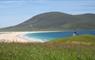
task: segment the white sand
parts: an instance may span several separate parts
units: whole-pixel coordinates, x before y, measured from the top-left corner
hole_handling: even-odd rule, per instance
[[[17,42],[21,43],[34,42],[46,42],[46,40],[37,39],[32,37],[30,38],[26,36],[23,36],[27,33],[37,33],[50,32],[59,32],[57,31],[31,31],[33,32],[30,31],[28,32],[0,32],[0,42]]]
[[[23,34],[23,32],[1,32],[0,37],[0,42],[27,42],[29,41],[22,38],[20,38],[17,36]]]
[[[24,36],[23,35],[27,33],[28,33],[30,32],[0,32],[0,42],[19,42],[23,43],[30,42],[44,42],[44,41],[37,39],[32,38],[34,39],[30,38],[32,39],[30,39]],[[32,32],[30,33],[35,33],[36,32]]]

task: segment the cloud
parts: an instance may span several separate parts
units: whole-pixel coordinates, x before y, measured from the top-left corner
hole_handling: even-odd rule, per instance
[[[87,0],[78,0],[80,1],[76,0],[71,0],[73,1],[69,0],[0,0],[0,6],[8,6],[8,5],[12,6],[17,5],[18,6],[19,5],[20,6],[25,4],[29,4],[28,3],[32,5],[36,4],[34,5],[38,4],[37,5],[43,4],[41,5],[48,5],[51,6],[49,5],[53,6],[57,6],[70,7],[68,6],[73,7],[94,7],[95,6],[94,2],[95,4],[95,1],[94,0],[88,1],[90,0],[85,1]]]
[[[95,8],[95,1],[66,1],[62,2],[58,1],[60,2],[50,3],[53,5],[59,6],[58,5],[65,7],[73,7],[71,8],[76,7],[78,8],[79,7],[86,7],[84,8],[88,7],[92,7]]]
[[[13,3],[15,4],[22,3],[20,4],[25,3],[44,3],[50,1],[48,0],[0,0],[0,5],[3,4],[13,4]]]
[[[13,1],[9,0],[5,1],[6,0],[2,1],[0,0],[0,8],[7,8],[14,7],[18,7],[22,6],[27,2],[23,1]]]

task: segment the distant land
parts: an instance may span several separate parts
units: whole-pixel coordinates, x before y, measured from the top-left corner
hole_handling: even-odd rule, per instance
[[[73,15],[68,14],[60,12],[45,12],[47,13],[43,13],[35,16],[29,19],[28,20],[17,25],[4,28],[1,28],[0,31],[57,31],[72,30],[95,30],[95,14],[87,13],[87,14]]]

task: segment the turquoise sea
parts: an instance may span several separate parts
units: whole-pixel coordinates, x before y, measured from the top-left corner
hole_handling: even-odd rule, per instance
[[[73,33],[72,31],[70,32],[44,32],[32,33],[28,33],[24,35],[31,39],[32,38],[44,40],[49,40],[59,38],[64,38],[73,36],[74,31]],[[95,31],[77,31],[78,35],[88,34],[95,35]]]

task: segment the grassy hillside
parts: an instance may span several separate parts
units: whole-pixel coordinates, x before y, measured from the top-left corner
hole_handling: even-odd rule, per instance
[[[61,40],[57,40],[55,43],[55,41],[43,43],[44,44],[40,43],[0,43],[0,60],[95,60],[95,45],[77,44],[72,43],[64,44],[66,43],[62,40],[64,39],[59,39]],[[70,42],[73,41],[77,41],[81,42],[79,41],[83,42],[81,41],[85,42],[83,41],[87,42],[89,41],[90,43],[94,43],[95,41],[93,40],[95,40],[94,36],[90,36],[86,35],[87,36],[81,36],[77,37],[79,36],[68,38]],[[59,43],[60,41],[63,43]],[[56,43],[57,41],[58,43]]]
[[[63,30],[61,31],[66,30],[79,30],[83,29],[81,30],[86,29],[86,30],[89,29],[94,29],[95,31],[95,14],[86,14],[76,15],[72,15],[60,12],[48,12],[40,14],[39,14],[29,19],[24,22],[23,22],[20,24],[13,26],[5,28],[0,29],[0,31],[43,31],[54,30],[52,31],[57,30]]]

